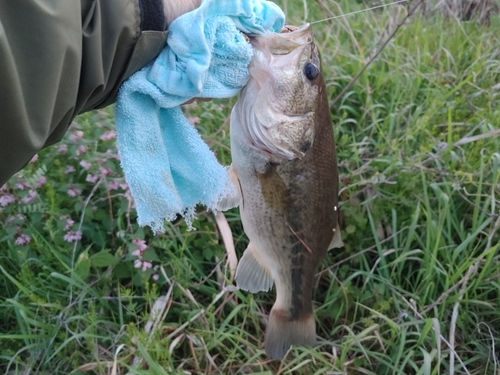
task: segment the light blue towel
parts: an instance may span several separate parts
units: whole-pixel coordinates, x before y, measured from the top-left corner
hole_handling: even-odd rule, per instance
[[[284,14],[275,3],[262,0],[205,0],[198,9],[179,17],[170,25],[166,46],[154,62],[133,75],[122,85],[118,97],[116,109],[117,138],[122,167],[136,205],[140,226],[149,225],[156,232],[164,230],[164,220],[174,220],[178,214],[183,215],[190,227],[196,204],[203,204],[212,210],[233,188],[228,179],[226,168],[220,165],[214,155],[182,113],[179,105],[194,97],[225,98],[236,95],[248,80],[248,65],[252,56],[252,49],[240,32],[250,35],[259,35],[268,31],[280,32],[284,24]]]

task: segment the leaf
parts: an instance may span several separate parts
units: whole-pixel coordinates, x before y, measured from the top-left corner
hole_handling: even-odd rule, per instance
[[[90,260],[93,266],[100,267],[107,267],[119,263],[120,258],[116,256],[111,254],[108,250],[98,252],[90,257]]]
[[[204,256],[206,260],[211,260],[213,258],[214,254],[213,250],[209,248],[204,248],[203,251],[203,256]]]
[[[88,253],[88,249],[85,250],[85,251],[80,254],[77,260],[75,267],[75,273],[83,280],[84,280],[88,277],[90,269],[91,263]]]
[[[119,279],[128,278],[132,277],[133,273],[133,268],[130,264],[129,262],[123,262],[118,264],[117,265],[117,266],[113,268],[112,272],[113,276]]]
[[[154,261],[160,261],[160,260],[157,254],[154,249],[150,247],[145,250],[143,254],[143,259],[151,262]]]
[[[346,231],[348,234],[352,234],[353,233],[356,231],[356,227],[353,225],[351,224],[346,227]]]

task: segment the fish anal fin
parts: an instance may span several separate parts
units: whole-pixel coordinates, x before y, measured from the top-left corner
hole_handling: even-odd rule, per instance
[[[271,276],[269,269],[265,266],[252,244],[251,242],[248,246],[239,262],[236,272],[236,282],[239,288],[253,293],[261,291],[267,291],[272,288],[274,282]]]
[[[333,237],[331,242],[328,248],[328,250],[334,249],[336,248],[340,248],[344,247],[344,243],[343,243],[341,235],[341,231],[338,222],[336,226],[336,227],[333,231]]]
[[[234,190],[233,194],[231,194],[221,199],[217,205],[216,209],[220,211],[225,211],[235,207],[239,205],[242,201],[242,196],[241,187],[237,173],[232,164],[227,171],[229,179],[234,186]]]
[[[314,318],[312,311],[298,319],[291,320],[289,315],[283,310],[276,308],[272,308],[265,336],[265,346],[266,354],[269,358],[274,359],[281,360],[289,349],[291,345],[308,346],[313,346],[316,342],[316,330]]]

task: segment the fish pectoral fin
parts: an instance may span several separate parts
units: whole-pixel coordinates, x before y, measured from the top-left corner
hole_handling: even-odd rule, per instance
[[[261,291],[267,291],[272,288],[273,284],[274,283],[269,270],[263,263],[252,244],[250,243],[244,253],[238,265],[236,272],[236,282],[239,288],[253,293]]]
[[[337,225],[335,229],[334,230],[334,234],[331,242],[328,248],[328,250],[330,250],[336,248],[340,248],[344,247],[344,244],[341,237],[341,232],[338,222]]]
[[[233,192],[219,201],[216,207],[217,211],[224,211],[228,210],[237,206],[241,203],[242,199],[241,187],[238,176],[232,164],[227,171],[229,179],[234,186]]]
[[[259,173],[258,176],[262,191],[262,195],[264,200],[268,206],[273,208],[280,209],[284,207],[289,203],[290,199],[290,193],[288,187],[279,174],[276,169],[276,166],[272,164],[268,164],[264,173]]]

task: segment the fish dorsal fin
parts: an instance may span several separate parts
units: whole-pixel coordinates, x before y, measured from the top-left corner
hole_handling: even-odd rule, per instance
[[[262,260],[259,257],[257,252],[251,243],[250,243],[244,253],[238,265],[236,272],[236,281],[239,288],[253,293],[261,291],[267,291],[273,287],[273,281],[269,269],[264,265]]]
[[[217,204],[216,209],[220,211],[224,211],[228,210],[237,206],[241,203],[242,199],[241,187],[238,176],[232,164],[231,164],[227,171],[229,179],[234,186],[234,193],[227,196],[221,199]]]
[[[330,250],[336,248],[340,248],[344,247],[344,244],[341,237],[341,232],[338,222],[334,230],[334,234],[331,242],[328,248],[328,250]]]

